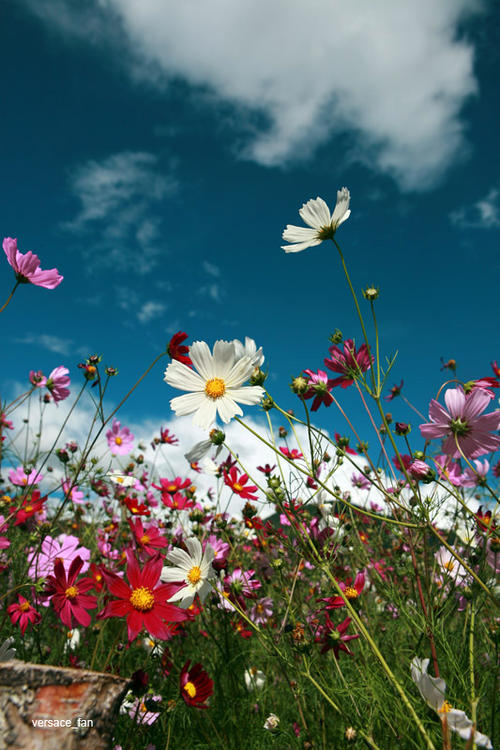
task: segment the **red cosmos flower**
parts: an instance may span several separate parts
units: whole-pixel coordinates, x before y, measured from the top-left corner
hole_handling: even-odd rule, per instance
[[[224,478],[225,484],[231,488],[233,492],[239,495],[242,499],[251,500],[257,500],[257,495],[252,493],[257,492],[257,487],[253,485],[246,486],[249,479],[248,474],[241,474],[238,478],[238,472],[237,468],[233,466],[228,472],[224,472]]]
[[[202,470],[197,461],[194,461],[190,463],[190,466],[192,470],[198,473],[201,473],[202,471]]]
[[[6,608],[13,625],[19,622],[21,633],[24,637],[24,635],[29,623],[34,625],[38,624],[42,619],[40,613],[32,607],[32,605],[22,595],[18,595],[18,603],[15,603]]]
[[[90,570],[91,576],[94,582],[94,588],[96,592],[100,592],[103,588],[103,566],[99,566],[94,563],[90,563]]]
[[[339,585],[344,594],[346,599],[351,600],[357,598],[363,590],[365,582],[365,578],[364,571],[362,571],[357,574],[353,585],[340,582]],[[327,603],[325,609],[328,610],[338,608],[345,606],[344,599],[339,595],[331,597],[319,599]]]
[[[336,432],[335,435],[335,441],[337,445],[345,451],[345,453],[352,455],[357,455],[356,451],[349,447],[349,438],[341,435]]]
[[[160,442],[163,444],[169,444],[173,445],[179,442],[175,435],[171,434],[170,433],[168,428],[164,429],[160,427]]]
[[[384,396],[384,400],[389,401],[393,400],[395,398],[400,395],[403,387],[404,382],[402,379],[399,385],[395,385],[390,389],[390,393],[386,396]]]
[[[182,480],[180,477],[176,477],[175,479],[169,480],[165,478],[160,478],[160,486],[153,484],[152,486],[160,491],[165,494],[169,494],[173,495],[176,493],[186,489],[191,486],[191,480],[189,479]]]
[[[158,584],[164,561],[159,557],[148,561],[141,570],[132,550],[126,549],[128,584],[116,574],[108,571],[102,571],[110,593],[118,599],[110,602],[99,615],[100,618],[117,617],[127,616],[128,639],[131,643],[144,627],[153,638],[168,639],[169,635],[168,623],[185,621],[188,617],[185,611],[178,607],[168,603],[169,598],[180,589],[180,585],[174,583]]]
[[[263,473],[267,476],[271,476],[272,472],[276,467],[276,465],[270,466],[269,464],[265,464],[265,466],[257,466],[257,469]]]
[[[181,696],[186,703],[196,708],[205,709],[209,707],[206,701],[213,693],[213,682],[205,671],[200,663],[196,663],[191,669],[189,659],[182,668],[180,676],[180,692]]]
[[[362,344],[357,352],[353,339],[349,339],[344,342],[344,351],[342,352],[337,346],[333,345],[329,347],[331,358],[325,358],[324,363],[327,368],[335,372],[341,373],[341,376],[331,381],[332,386],[341,385],[342,389],[354,384],[354,378],[360,374],[365,372],[370,368],[374,358],[369,352],[366,344]]]
[[[150,556],[156,554],[157,550],[166,547],[168,543],[166,538],[161,535],[158,529],[154,524],[144,527],[140,518],[136,518],[135,522],[128,518],[128,522],[138,545],[142,549]]]
[[[62,622],[70,629],[72,629],[74,619],[85,628],[90,624],[91,618],[87,610],[96,608],[97,602],[96,597],[86,593],[95,586],[92,577],[85,577],[76,582],[76,580],[83,564],[82,558],[78,555],[71,564],[67,575],[62,560],[58,557],[54,564],[54,575],[47,576],[44,595],[52,597],[51,601]]]
[[[150,510],[147,505],[138,503],[137,498],[127,497],[124,499],[124,503],[132,514],[138,516],[142,515],[146,516],[150,516]]]
[[[181,343],[189,337],[186,333],[179,331],[173,335],[167,347],[167,351],[171,359],[175,359],[191,367],[192,362],[189,356],[189,347]]]
[[[167,494],[162,494],[161,499],[163,503],[166,507],[171,508],[175,510],[185,510],[191,508],[195,506],[195,501],[186,497],[186,496],[179,492],[178,492],[173,495],[166,493]]]
[[[290,460],[296,460],[302,458],[303,458],[303,454],[301,453],[296,449],[289,450],[287,447],[279,447],[279,449],[283,456],[284,456]]]
[[[47,496],[41,497],[39,491],[36,490],[32,492],[30,497],[25,497],[22,504],[16,514],[16,520],[14,524],[15,526],[25,522],[25,521],[43,510],[43,506],[47,499]]]
[[[496,531],[496,527],[495,518],[492,518],[492,511],[490,510],[484,511],[482,504],[475,515],[476,521],[481,531],[494,533]]]
[[[351,622],[351,618],[347,617],[341,624],[334,625],[328,614],[326,614],[325,625],[320,628],[320,634],[316,637],[315,641],[323,644],[320,654],[324,654],[332,648],[337,659],[341,650],[352,656],[352,652],[347,647],[344,642],[359,638],[360,634],[344,635]]]

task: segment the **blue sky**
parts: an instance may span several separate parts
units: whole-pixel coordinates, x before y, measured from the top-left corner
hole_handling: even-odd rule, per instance
[[[179,328],[189,333],[190,340],[253,337],[264,349],[271,374],[268,387],[287,408],[294,405],[287,382],[304,368],[318,369],[327,353],[328,335],[337,327],[360,342],[360,331],[335,252],[328,242],[292,256],[279,249],[285,224],[301,224],[297,209],[308,199],[320,195],[332,207],[339,187],[350,188],[352,214],[338,234],[357,289],[374,284],[382,289],[377,305],[383,353],[400,352],[389,385],[405,378],[405,393],[423,412],[443,380],[439,358],[456,358],[463,380],[492,374],[488,362],[500,358],[498,343],[498,240],[500,225],[500,183],[498,153],[498,36],[500,12],[493,3],[470,0],[356,2],[255,0],[197,2],[24,0],[3,4],[1,60],[3,198],[0,204],[0,226],[4,236],[18,237],[20,250],[37,252],[44,268],[57,267],[66,278],[55,291],[22,286],[4,315],[2,395],[7,397],[31,370],[67,365],[76,384],[82,378],[75,365],[91,352],[119,370],[109,401],[116,402]],[[122,419],[167,421],[172,391],[161,381],[166,359],[127,405]],[[12,271],[5,261],[0,270],[4,298],[12,288]],[[320,417],[326,428],[346,430],[332,409]],[[355,393],[341,392],[348,409],[358,411]],[[396,418],[410,418],[402,402],[391,404]]]

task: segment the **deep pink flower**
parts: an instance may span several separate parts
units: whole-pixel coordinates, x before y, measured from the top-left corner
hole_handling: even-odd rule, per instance
[[[16,625],[19,621],[19,626],[21,631],[21,635],[24,635],[27,628],[30,623],[34,625],[38,624],[41,620],[41,615],[22,595],[18,595],[18,603],[14,603],[7,607],[7,611],[13,625]]]
[[[443,437],[442,452],[452,457],[459,457],[462,453],[469,458],[475,458],[491,451],[495,451],[500,445],[500,436],[491,434],[491,430],[497,430],[500,425],[500,410],[486,414],[482,414],[489,404],[491,396],[481,388],[473,389],[467,396],[461,387],[454,389],[448,389],[445,394],[445,400],[447,411],[436,399],[431,400],[429,407],[429,416],[430,422],[419,426],[423,437],[428,440]]]
[[[70,394],[70,390],[66,387],[70,385],[70,379],[68,376],[69,371],[66,367],[60,366],[53,369],[46,381],[46,386],[55,402],[58,402],[67,398]]]
[[[117,617],[127,617],[128,638],[131,643],[144,627],[153,638],[168,639],[169,635],[168,623],[181,622],[189,618],[188,613],[179,607],[167,602],[182,586],[175,583],[168,583],[157,585],[162,571],[163,561],[159,557],[146,563],[142,572],[132,550],[128,549],[126,553],[127,559],[127,575],[129,583],[114,573],[103,571],[103,576],[110,591],[117,599],[108,603],[104,609],[99,615],[100,618]]]
[[[242,499],[251,500],[256,500],[258,496],[254,493],[259,489],[253,485],[247,485],[249,478],[247,474],[241,474],[239,477],[237,468],[233,466],[228,473],[224,471],[224,480],[226,485],[230,487],[235,494],[239,495]]]
[[[54,564],[54,575],[47,576],[47,585],[44,593],[51,598],[52,604],[64,625],[71,629],[73,625],[73,618],[85,628],[90,624],[91,618],[87,610],[96,608],[98,598],[86,592],[94,588],[93,578],[87,577],[76,580],[84,563],[80,557],[75,557],[70,566],[67,575],[62,560],[58,558]]]
[[[347,617],[342,623],[335,625],[331,620],[328,614],[326,614],[325,621],[325,625],[320,627],[320,632],[316,637],[316,642],[322,643],[321,654],[325,653],[332,648],[335,656],[338,660],[340,649],[349,655],[353,654],[347,647],[345,643],[351,640],[359,638],[360,634],[344,635],[351,622],[351,618]]]
[[[37,371],[31,370],[29,374],[29,379],[32,385],[36,387],[43,387],[46,385],[47,379],[41,370]]]
[[[159,549],[166,547],[168,543],[166,538],[161,535],[158,529],[154,524],[144,527],[140,518],[138,518],[134,521],[128,518],[128,522],[133,533],[136,541],[140,548],[144,550],[150,556],[156,554]]]
[[[353,340],[349,339],[344,342],[344,351],[335,345],[329,347],[331,358],[325,358],[324,363],[327,368],[335,372],[341,373],[341,376],[331,381],[332,386],[340,385],[345,388],[353,384],[354,378],[370,369],[374,357],[370,354],[366,344],[362,344],[357,352]]]
[[[497,362],[498,361],[493,361],[491,364],[491,366],[495,376],[498,378],[500,378],[500,367]]]
[[[447,480],[451,484],[455,486],[461,486],[462,473],[461,466],[452,460],[451,457],[444,454],[440,454],[434,458],[434,460],[439,477],[443,480]]]
[[[169,444],[174,445],[179,442],[175,435],[171,434],[168,428],[160,428],[160,442],[163,444]]]
[[[179,492],[178,492],[173,495],[169,493],[163,493],[161,497],[162,502],[166,507],[171,508],[175,510],[186,510],[191,508],[195,506],[195,501],[191,499]]]
[[[361,489],[368,490],[371,488],[372,484],[370,480],[361,474],[354,472],[351,477],[351,482],[353,486]]]
[[[170,494],[172,495],[188,488],[191,486],[191,480],[187,479],[183,480],[183,479],[179,477],[175,477],[172,481],[165,478],[159,478],[160,486],[153,484],[152,486],[157,489],[161,490],[162,493]]]
[[[134,436],[127,427],[121,427],[121,422],[115,419],[114,418],[112,428],[106,434],[108,445],[111,452],[116,455],[124,455],[129,453],[132,449],[134,440]]]
[[[67,479],[62,481],[62,489],[65,496],[69,494],[69,496],[72,502],[79,505],[85,504],[85,499],[84,492],[78,490],[78,486],[74,485],[72,486],[71,480]]]
[[[346,599],[351,600],[358,598],[364,587],[365,583],[365,575],[363,570],[356,575],[354,584],[347,584],[340,581],[339,585]],[[339,608],[345,606],[345,600],[339,595],[335,595],[331,597],[321,599],[319,600],[327,603],[325,609],[329,610]]]
[[[390,389],[390,393],[386,396],[384,396],[384,400],[389,401],[393,400],[396,397],[400,395],[403,387],[404,382],[402,379],[399,385],[395,385]]]
[[[326,372],[319,370],[315,374],[313,370],[306,369],[304,372],[308,375],[309,379],[308,384],[309,385],[308,390],[304,393],[303,398],[308,399],[314,397],[311,411],[317,411],[322,402],[326,407],[330,406],[333,401],[333,398],[330,392],[334,384],[334,380],[328,379]]]
[[[281,452],[284,457],[290,460],[296,460],[302,458],[303,458],[303,454],[296,449],[291,450],[286,447],[279,447],[279,451]]]
[[[29,283],[49,289],[57,287],[63,281],[63,276],[59,275],[56,268],[44,271],[40,267],[40,261],[38,257],[30,251],[23,255],[17,248],[17,240],[9,237],[3,240],[3,247],[9,263],[15,272],[17,280],[21,283]]]

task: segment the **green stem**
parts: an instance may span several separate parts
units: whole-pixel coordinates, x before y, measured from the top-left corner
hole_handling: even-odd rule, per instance
[[[16,290],[20,283],[19,279],[17,281],[9,296],[6,301],[0,309],[0,313],[3,312],[10,302]]]

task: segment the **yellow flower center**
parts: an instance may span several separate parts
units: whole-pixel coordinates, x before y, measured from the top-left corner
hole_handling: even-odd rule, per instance
[[[191,568],[187,574],[187,579],[190,583],[194,585],[198,583],[202,576],[202,572],[199,566],[196,565]]]
[[[29,513],[30,512],[33,510],[33,506],[28,504],[29,505],[25,506],[24,510]]]
[[[77,587],[73,586],[70,586],[65,590],[65,594],[66,598],[73,599],[78,595],[78,591]]]
[[[356,589],[353,587],[349,586],[345,589],[344,593],[345,597],[350,600],[350,599],[354,599],[358,597],[358,593]]]
[[[224,380],[216,377],[211,379],[206,382],[205,388],[205,392],[208,397],[215,400],[223,396],[226,390],[226,386]]]
[[[28,601],[26,601],[19,605],[19,609],[24,612],[28,611],[29,610],[31,605],[30,604]]]
[[[438,711],[439,713],[443,713],[445,714],[451,711],[452,710],[452,706],[449,702],[445,700],[442,705]]]
[[[171,484],[166,488],[168,493],[176,493],[177,491],[177,485],[175,484]]]
[[[240,492],[243,491],[243,487],[241,484],[237,483],[236,482],[233,486],[233,488],[236,492]]]
[[[123,444],[121,443],[123,442],[121,437],[117,436],[116,438],[115,436],[115,444],[119,445]]]
[[[140,611],[149,611],[153,608],[155,600],[153,592],[148,587],[140,587],[133,590],[129,600],[134,608]]]
[[[445,562],[443,567],[447,570],[451,572],[454,568],[455,567],[455,563],[452,559],[449,560]]]
[[[187,692],[190,698],[194,698],[196,695],[197,691],[195,685],[191,682],[189,681],[185,684],[183,689]]]
[[[258,670],[255,666],[251,666],[253,667],[250,667],[249,671],[253,677],[254,676],[257,674]]]
[[[150,537],[148,535],[144,535],[139,539],[140,543],[144,545],[148,543],[150,541]]]

